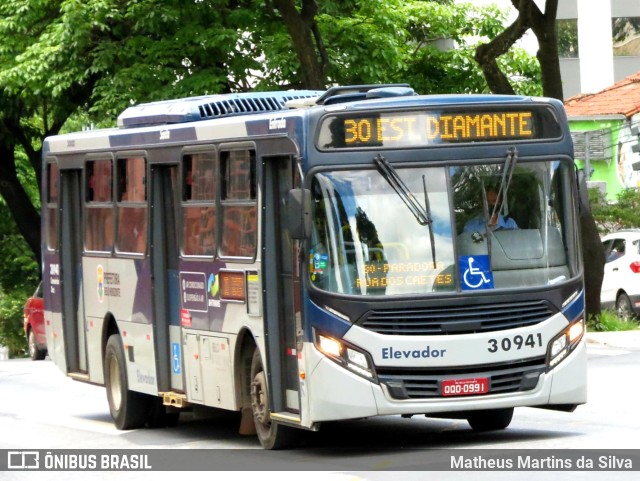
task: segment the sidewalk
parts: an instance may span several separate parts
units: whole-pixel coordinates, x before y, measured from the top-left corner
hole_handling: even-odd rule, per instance
[[[628,331],[604,332],[587,332],[586,339],[588,344],[627,349],[640,349],[640,329]]]

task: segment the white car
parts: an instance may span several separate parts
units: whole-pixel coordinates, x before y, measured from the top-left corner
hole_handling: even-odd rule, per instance
[[[604,275],[601,292],[601,303],[603,309],[615,309],[619,316],[626,319],[640,314],[640,228],[620,231],[606,235],[601,239],[605,250],[606,262],[604,268]]]

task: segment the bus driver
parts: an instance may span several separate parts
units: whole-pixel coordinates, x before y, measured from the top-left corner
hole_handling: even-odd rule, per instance
[[[503,216],[496,207],[497,204],[501,208],[501,203],[497,192],[495,188],[491,187],[486,190],[486,196],[488,211],[491,218],[486,222],[484,215],[481,214],[471,219],[465,224],[464,229],[465,232],[480,232],[484,233],[488,224],[490,231],[501,229],[517,229],[518,227],[517,223],[511,218]]]

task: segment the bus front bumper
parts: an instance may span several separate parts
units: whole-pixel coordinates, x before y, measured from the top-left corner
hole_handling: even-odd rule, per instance
[[[564,360],[550,371],[541,374],[536,385],[533,389],[508,393],[447,397],[434,397],[422,399],[394,399],[386,386],[369,381],[345,369],[324,356],[313,348],[309,349],[308,355],[318,356],[316,367],[308,378],[310,421],[317,422],[353,419],[384,415],[430,414],[517,407],[573,406],[585,403],[587,395],[586,376],[586,345],[583,339]]]

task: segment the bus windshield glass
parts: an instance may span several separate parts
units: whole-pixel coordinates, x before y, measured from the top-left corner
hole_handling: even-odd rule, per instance
[[[313,226],[308,259],[311,284],[320,289],[345,295],[414,295],[473,290],[517,288],[549,285],[567,280],[576,275],[574,244],[576,234],[572,227],[575,207],[572,200],[569,162],[519,162],[509,172],[509,179],[505,182],[505,164],[423,167],[397,167],[326,171],[317,174],[312,178]]]

